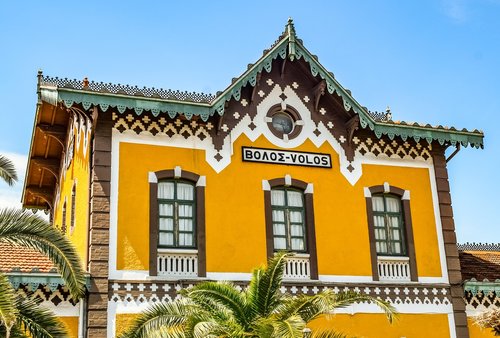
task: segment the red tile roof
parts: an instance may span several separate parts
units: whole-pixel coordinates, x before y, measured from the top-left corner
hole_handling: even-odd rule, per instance
[[[479,281],[483,281],[486,279],[491,282],[496,280],[500,280],[500,251],[468,251],[459,251],[459,255],[462,272],[462,280],[469,280],[473,278]]]
[[[47,257],[35,250],[19,246],[15,246],[5,243],[0,243],[0,271],[6,273],[14,271],[19,272],[31,272],[34,270],[41,273],[56,272],[55,268],[51,261]]]

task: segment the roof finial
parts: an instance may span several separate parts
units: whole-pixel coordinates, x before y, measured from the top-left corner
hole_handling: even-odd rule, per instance
[[[290,16],[288,20],[286,27],[286,32],[288,36],[289,39],[288,46],[289,47],[288,56],[291,61],[293,61],[295,57],[295,31],[294,27],[293,20]]]
[[[390,107],[388,106],[387,105],[386,112],[386,119],[388,120],[392,120],[392,116]]]

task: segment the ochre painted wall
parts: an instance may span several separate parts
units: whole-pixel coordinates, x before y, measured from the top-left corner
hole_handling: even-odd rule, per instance
[[[117,337],[127,329],[138,315],[139,314],[117,314],[116,317],[116,337]]]
[[[474,319],[470,317],[467,318],[470,338],[492,338],[496,336],[493,333],[490,329],[484,329],[474,323]]]
[[[84,131],[80,133],[80,143],[76,145],[77,139],[75,135],[75,146],[73,159],[63,175],[60,178],[59,197],[55,204],[53,224],[60,228],[62,224],[63,210],[63,205],[66,200],[66,225],[67,229],[66,234],[73,243],[76,248],[81,259],[82,265],[86,265],[87,257],[88,223],[89,201],[89,174],[90,166],[89,162],[90,156],[90,145],[84,146]],[[75,225],[73,232],[71,229],[71,214],[72,190],[74,184],[76,184]],[[75,133],[80,131],[76,128]]]
[[[78,331],[79,317],[59,317],[59,318],[64,324],[67,330],[69,338],[78,338]]]
[[[248,272],[266,260],[264,205],[262,179],[283,178],[287,173],[294,178],[314,184],[314,206],[319,273],[325,275],[346,275],[371,276],[371,269],[367,218],[363,188],[387,183],[411,191],[411,207],[419,277],[441,277],[441,272],[436,227],[428,169],[397,166],[364,165],[362,178],[353,187],[340,172],[338,156],[327,143],[318,148],[309,141],[293,150],[328,153],[332,154],[333,169],[314,168],[241,162],[241,146],[276,148],[262,136],[252,143],[246,136],[242,136],[233,144],[234,152],[231,164],[218,174],[205,162],[205,151],[129,143],[121,143],[119,157],[118,238],[117,269],[122,270],[147,270],[149,255],[149,192],[148,173],[180,166],[185,170],[206,176],[206,224],[207,272]]]
[[[400,314],[396,320],[391,324],[383,314],[366,314],[360,313],[355,315],[339,314],[333,316],[320,318],[307,326],[312,329],[319,328],[323,329],[328,328],[332,328],[339,332],[346,334],[348,337],[365,338],[398,338],[402,337],[411,338],[442,338],[450,336],[447,315],[443,314]],[[118,314],[116,317],[116,334],[118,335],[126,329],[137,315],[131,314]],[[476,336],[479,337],[491,337],[489,336]]]
[[[348,337],[365,338],[399,338],[403,337],[408,338],[443,338],[450,337],[448,318],[447,314],[400,314],[396,320],[390,324],[384,314],[369,314],[359,313],[354,315],[344,314],[339,314],[326,318],[321,318],[308,325],[312,329],[319,327],[324,328],[332,328],[347,335]]]

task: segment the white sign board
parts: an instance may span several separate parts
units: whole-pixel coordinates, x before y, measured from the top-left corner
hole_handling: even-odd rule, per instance
[[[258,162],[274,164],[291,165],[305,166],[326,168],[330,168],[332,167],[330,154],[293,151],[262,148],[242,147],[242,160],[248,162]]]

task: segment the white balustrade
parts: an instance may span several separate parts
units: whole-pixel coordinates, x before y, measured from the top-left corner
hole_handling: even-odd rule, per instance
[[[181,277],[198,277],[198,254],[197,250],[174,250],[158,249],[157,264],[158,276]]]
[[[310,279],[310,263],[309,254],[295,254],[294,256],[286,258],[286,262],[284,274],[284,279]]]
[[[379,279],[381,281],[411,281],[410,266],[408,257],[377,256],[377,260]]]

